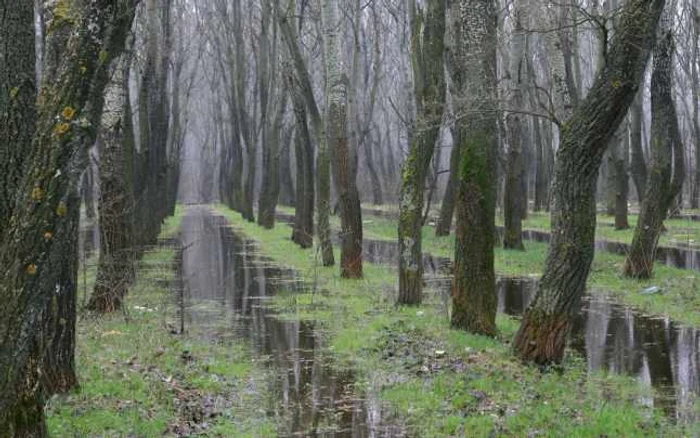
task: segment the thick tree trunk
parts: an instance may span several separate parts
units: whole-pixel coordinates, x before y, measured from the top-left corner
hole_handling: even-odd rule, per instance
[[[620,12],[616,36],[610,48],[607,63],[603,65],[588,95],[563,126],[561,144],[555,166],[555,181],[553,186],[552,237],[544,272],[536,296],[524,315],[522,324],[514,341],[514,348],[521,359],[540,364],[559,363],[563,358],[567,333],[574,313],[584,292],[593,257],[596,220],[595,192],[599,169],[605,148],[627,112],[640,85],[649,54],[653,46],[656,27],[664,4],[664,0],[631,0]]]
[[[436,227],[436,236],[448,236],[452,225],[455,206],[455,200],[457,189],[459,182],[460,162],[461,158],[460,150],[461,142],[455,129],[452,130],[453,145],[450,157],[450,172],[441,206],[439,218]]]
[[[411,4],[412,16],[412,61],[413,65],[417,120],[413,130],[409,153],[403,165],[399,203],[399,227],[398,231],[399,251],[399,289],[398,304],[420,305],[422,299],[423,266],[422,261],[422,219],[425,181],[438,137],[445,103],[446,84],[443,69],[444,36],[445,32],[445,2],[441,0],[429,0],[418,5],[412,0]]]
[[[693,17],[693,35],[691,67],[692,91],[692,136],[694,144],[694,170],[690,204],[691,208],[697,209],[700,205],[700,118],[700,70],[697,63],[700,62],[700,10],[695,2],[692,9]]]
[[[672,95],[673,91],[672,81],[673,55],[674,48],[672,32],[669,26],[666,31],[660,38],[655,49],[651,88],[652,106],[651,161],[649,169],[649,177],[645,194],[630,250],[625,263],[624,276],[645,279],[652,276],[658,239],[671,204],[680,191],[684,177],[684,158],[682,141],[678,125],[678,121]]]
[[[135,3],[130,1],[99,0],[85,3],[74,21],[77,28],[71,35],[55,77],[45,83],[40,100],[39,120],[15,206],[15,219],[0,252],[0,265],[4,267],[0,280],[0,337],[4,340],[0,349],[0,431],[8,435],[23,434],[27,417],[34,430],[44,428],[40,413],[43,409],[40,391],[26,382],[36,381],[27,370],[36,370],[40,357],[32,357],[35,336],[40,328],[39,316],[43,313],[56,290],[62,283],[61,272],[56,267],[61,265],[63,247],[52,238],[71,228],[71,197],[78,192],[79,178],[86,166],[87,145],[92,144],[97,123],[95,114],[101,114],[103,89],[108,80],[107,67],[112,58],[120,53],[133,18]],[[28,406],[25,401],[33,399],[37,401]]]
[[[121,57],[113,67],[112,79],[105,92],[105,102],[98,144],[100,152],[99,174],[101,195],[98,201],[100,234],[100,249],[96,283],[93,293],[88,304],[88,308],[99,313],[110,313],[119,309],[133,279],[133,237],[131,215],[132,201],[125,178],[125,155],[123,123],[127,89],[124,85],[128,78],[129,63],[126,57]]]
[[[78,386],[78,382],[75,366],[75,334],[77,318],[76,310],[77,300],[79,262],[78,244],[80,207],[80,196],[76,190],[68,198],[68,218],[65,228],[53,236],[54,242],[61,256],[56,259],[56,268],[60,273],[59,279],[50,302],[44,313],[44,340],[46,350],[44,354],[43,367],[41,371],[41,381],[46,394],[63,394]]]
[[[478,334],[495,335],[497,331],[495,322],[497,303],[494,263],[494,251],[496,192],[496,165],[498,146],[497,76],[496,61],[497,37],[495,3],[491,0],[461,0],[454,3],[455,55],[455,89],[460,102],[468,102],[467,106],[455,109],[457,113],[468,114],[456,122],[462,157],[457,196],[457,217],[455,255],[455,272],[452,290],[453,304],[451,325]]]
[[[37,94],[35,61],[34,6],[31,1],[15,2],[8,0],[0,0],[0,243],[1,245],[8,230],[15,205],[16,192],[23,176],[23,171],[31,146],[36,124],[36,98]]]

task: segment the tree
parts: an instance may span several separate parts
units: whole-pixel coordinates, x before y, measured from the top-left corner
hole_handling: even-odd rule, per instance
[[[278,24],[291,57],[298,82],[299,92],[304,100],[308,116],[312,126],[317,145],[316,184],[317,233],[321,252],[323,266],[331,266],[335,263],[331,239],[330,220],[330,159],[326,127],[313,93],[310,75],[302,54],[295,28],[291,25],[288,15],[293,13],[295,9],[295,1],[291,0],[287,13],[282,12],[281,8],[277,7]]]
[[[513,346],[521,359],[540,364],[559,363],[563,357],[567,335],[575,309],[583,295],[593,256],[596,219],[595,189],[603,154],[612,136],[627,112],[638,89],[654,40],[657,23],[665,2],[661,0],[630,0],[620,13],[619,25],[604,64],[600,70],[587,96],[578,106],[571,117],[562,125],[560,146],[555,167],[555,180],[553,185],[552,236],[544,271],[535,298],[525,313]]]
[[[102,111],[102,91],[108,79],[107,68],[111,59],[121,51],[134,14],[134,1],[97,0],[73,5],[76,9],[67,14],[56,14],[52,26],[67,20],[74,22],[77,29],[71,36],[61,61],[57,80],[46,81],[42,88],[37,125],[25,173],[19,186],[14,212],[15,220],[6,232],[0,257],[4,270],[0,279],[0,336],[3,340],[0,351],[0,430],[11,436],[41,436],[45,434],[42,391],[35,384],[37,364],[42,358],[41,354],[33,356],[35,336],[39,329],[38,320],[61,281],[62,272],[51,268],[58,266],[64,249],[63,245],[54,245],[53,236],[63,233],[71,224],[69,208],[77,208],[71,201],[70,195],[77,192],[79,177],[85,167],[86,143],[91,145],[97,123],[94,116]]]
[[[418,305],[422,300],[422,236],[424,196],[425,181],[438,137],[445,103],[446,86],[443,61],[445,26],[445,0],[427,0],[419,3],[410,0],[412,59],[416,112],[416,121],[412,134],[409,151],[402,169],[401,184],[399,199],[399,226],[398,231],[399,253],[399,289],[398,304]]]
[[[513,29],[510,58],[510,64],[508,68],[509,82],[509,109],[513,111],[506,114],[506,137],[508,142],[505,175],[504,202],[504,228],[503,245],[505,249],[525,250],[522,240],[522,222],[523,216],[527,209],[527,195],[523,188],[525,177],[523,150],[523,144],[528,136],[527,127],[523,113],[525,109],[523,93],[528,80],[526,41],[526,34],[528,26],[528,11],[523,1],[516,1],[514,5],[513,18]]]
[[[332,158],[333,178],[339,200],[341,224],[341,276],[345,278],[362,278],[362,221],[360,200],[356,182],[357,170],[357,153],[356,142],[350,139],[348,133],[348,76],[344,73],[340,38],[344,20],[340,20],[338,0],[325,0],[322,4],[326,70],[326,129],[330,153]],[[360,4],[355,1],[352,6],[354,10],[354,25],[359,25]],[[355,46],[353,68],[357,69],[358,46]]]
[[[674,44],[673,39],[672,18],[665,16],[662,22],[659,39],[654,50],[654,58],[651,85],[652,112],[651,159],[646,189],[630,250],[625,262],[624,271],[625,276],[646,279],[652,276],[658,239],[663,227],[663,223],[674,200],[681,190],[684,177],[684,159],[683,148],[673,96],[672,76]]]
[[[497,302],[494,263],[495,209],[496,203],[496,157],[498,144],[497,77],[496,57],[497,41],[495,3],[491,0],[460,0],[453,3],[451,16],[454,21],[455,43],[453,58],[456,73],[454,77],[456,122],[461,153],[456,214],[455,274],[452,289],[453,304],[452,325],[478,334],[495,335],[497,331],[495,321]]]
[[[100,195],[98,203],[100,234],[100,248],[97,275],[94,291],[88,304],[89,309],[102,313],[108,313],[119,309],[133,279],[133,254],[132,211],[134,203],[126,182],[125,159],[126,140],[124,120],[130,63],[128,55],[124,55],[115,61],[112,69],[111,80],[105,91],[105,106],[103,111],[98,143],[100,160],[99,167]]]

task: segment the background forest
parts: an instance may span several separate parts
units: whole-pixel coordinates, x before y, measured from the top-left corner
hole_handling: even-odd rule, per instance
[[[57,0],[0,0],[0,307],[0,436],[473,436],[697,436],[700,383],[700,247],[700,3],[693,0]]]

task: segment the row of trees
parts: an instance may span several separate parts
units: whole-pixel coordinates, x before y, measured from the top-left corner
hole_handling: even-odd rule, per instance
[[[572,316],[584,290],[593,255],[597,190],[601,165],[605,163],[621,228],[624,224],[627,191],[626,160],[630,156],[637,192],[644,193],[640,221],[624,272],[633,277],[651,276],[653,253],[664,219],[681,186],[685,159],[681,141],[687,132],[697,132],[697,95],[690,104],[693,129],[682,128],[673,97],[674,28],[677,12],[696,9],[660,0],[642,0],[574,5],[518,0],[500,6],[491,0],[358,1],[258,0],[249,2],[170,0],[84,0],[20,6],[0,0],[0,216],[0,276],[0,430],[23,437],[43,434],[43,398],[77,385],[73,363],[80,180],[88,164],[88,150],[97,143],[101,243],[96,286],[88,306],[99,313],[118,310],[134,276],[133,263],[144,246],[155,242],[161,221],[175,209],[183,156],[196,162],[196,179],[205,182],[196,200],[220,199],[251,221],[273,228],[278,199],[296,204],[293,240],[303,247],[312,247],[315,235],[321,263],[334,265],[330,224],[333,192],[341,222],[341,276],[362,277],[361,175],[369,178],[373,201],[380,203],[398,180],[399,304],[416,305],[422,301],[422,229],[441,174],[448,174],[437,233],[447,234],[456,215],[455,270],[452,321],[454,327],[494,335],[496,309],[494,259],[496,204],[503,199],[506,222],[505,247],[523,249],[520,232],[532,181],[536,208],[552,210],[552,241],[539,290],[514,342],[522,359],[543,364],[561,361]],[[650,158],[645,165],[641,138],[646,117],[643,79],[652,49]],[[683,52],[693,56],[680,62],[693,78],[697,73],[697,19]],[[197,116],[196,138],[187,143],[190,112]],[[41,15],[41,38],[35,38],[34,13]],[[452,143],[452,151],[443,157],[441,145]]]
[[[496,330],[493,255],[496,205],[501,198],[505,217],[504,247],[522,250],[522,219],[527,215],[529,186],[534,185],[534,209],[552,209],[553,240],[539,293],[518,335],[516,346],[522,357],[542,363],[560,361],[569,321],[583,292],[592,260],[598,186],[613,194],[610,211],[617,216],[617,228],[627,227],[628,161],[642,202],[641,216],[624,273],[641,278],[652,275],[653,256],[663,220],[678,195],[685,173],[681,131],[673,100],[673,23],[688,23],[676,12],[693,10],[689,4],[669,4],[661,30],[656,30],[664,2],[636,1],[575,5],[517,1],[500,6],[491,1],[359,2],[269,1],[198,6],[198,20],[218,23],[205,39],[211,50],[206,57],[216,72],[209,81],[217,126],[220,198],[250,221],[255,220],[254,203],[258,195],[257,222],[266,228],[275,225],[273,213],[285,181],[296,184],[296,191],[283,197],[296,206],[293,240],[303,247],[312,247],[315,232],[323,265],[334,265],[330,228],[331,196],[334,191],[341,220],[341,274],[352,279],[361,276],[362,225],[358,179],[359,156],[364,153],[374,201],[385,195],[371,156],[392,158],[402,164],[399,186],[399,303],[413,305],[422,302],[422,232],[438,175],[449,172],[436,233],[446,235],[456,214],[456,233],[453,325],[475,332],[493,334]],[[656,47],[651,78],[651,116],[648,160],[644,159],[645,72],[652,47]],[[384,108],[382,120],[391,127],[383,137],[401,138],[398,145],[384,140],[375,152],[365,146],[384,131],[372,119]],[[441,143],[452,143],[448,170],[442,171]],[[283,166],[293,149],[296,175]],[[684,54],[695,43],[686,37]],[[410,59],[400,52],[410,48]]]
[[[0,436],[45,436],[43,403],[47,396],[68,391],[78,385],[74,364],[78,259],[78,229],[81,212],[81,185],[83,194],[93,192],[91,185],[82,183],[85,168],[97,166],[100,249],[96,284],[87,308],[101,313],[118,310],[134,277],[133,263],[147,246],[156,242],[162,220],[174,211],[177,195],[180,156],[187,123],[182,101],[187,99],[188,72],[183,71],[186,35],[174,29],[172,14],[186,10],[186,2],[177,0],[114,0],[66,2],[0,2],[0,156],[2,196],[0,202],[0,257],[4,268],[0,285],[0,336],[3,340],[0,350]],[[95,164],[88,158],[91,147],[98,158]]]

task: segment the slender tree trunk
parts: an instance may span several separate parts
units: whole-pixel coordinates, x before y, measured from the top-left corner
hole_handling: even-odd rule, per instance
[[[658,240],[671,204],[680,191],[684,177],[684,160],[682,140],[678,126],[678,121],[672,95],[673,91],[672,78],[674,45],[671,27],[667,25],[654,50],[654,62],[651,87],[652,105],[652,132],[651,136],[652,154],[646,191],[631,246],[624,267],[624,276],[644,279],[652,277],[655,256]],[[662,22],[670,21],[669,17]]]
[[[630,139],[631,157],[630,170],[637,194],[638,201],[641,206],[643,200],[647,182],[647,169],[644,157],[643,144],[642,122],[643,116],[643,92],[641,89],[637,94],[630,110],[630,118],[631,122],[630,133]]]
[[[452,130],[453,145],[450,157],[450,169],[449,178],[446,187],[441,207],[439,218],[436,227],[436,236],[448,236],[452,225],[455,206],[455,198],[459,181],[460,164],[461,156],[460,152],[461,142],[458,136],[457,129]]]
[[[629,167],[628,159],[629,155],[629,136],[627,127],[627,123],[623,123],[622,137],[619,141],[618,145],[619,149],[617,152],[614,163],[616,179],[615,182],[616,189],[615,194],[615,230],[624,230],[629,228],[628,215],[629,181],[628,167]]]
[[[609,54],[585,100],[579,105],[570,119],[563,125],[561,142],[555,167],[555,181],[553,187],[552,236],[544,272],[536,296],[524,315],[522,323],[514,342],[514,348],[521,359],[540,364],[558,363],[563,359],[567,335],[574,313],[584,292],[593,257],[596,219],[595,192],[599,169],[605,149],[628,110],[640,85],[649,54],[653,46],[656,27],[664,4],[664,0],[630,0],[620,13],[616,36],[610,47]]]
[[[293,73],[288,73],[288,82],[292,95],[292,101],[295,118],[295,135],[296,173],[297,187],[294,230],[292,236],[292,240],[303,248],[309,248],[313,246],[313,217],[315,196],[314,195],[314,155],[310,135],[308,129],[306,108],[301,89]]]
[[[381,156],[381,143],[372,141],[371,134],[368,134],[367,139],[363,143],[365,147],[364,153],[365,159],[365,163],[370,176],[372,189],[372,196],[373,204],[377,205],[381,205],[385,202],[383,200],[382,183],[376,168],[373,152],[373,146],[377,146],[380,151]]]
[[[412,0],[410,4],[412,23],[412,55],[417,119],[412,134],[409,153],[403,165],[399,203],[400,214],[398,235],[399,247],[399,290],[398,303],[411,305],[420,304],[422,300],[422,218],[425,181],[438,137],[445,103],[446,84],[443,69],[444,36],[445,32],[445,2],[441,0],[430,0],[417,4]]]
[[[459,101],[468,102],[467,107],[457,108],[458,115],[463,109],[467,115],[457,120],[456,124],[462,157],[457,196],[457,217],[455,255],[455,273],[452,289],[453,305],[451,325],[477,334],[494,335],[497,331],[495,322],[497,302],[494,263],[494,251],[496,192],[496,165],[498,145],[497,77],[496,61],[497,37],[495,3],[491,0],[461,0],[454,3],[453,15],[455,34],[455,69],[460,73],[455,76],[455,88]]]
[[[339,31],[342,27],[343,21],[339,21],[339,10],[338,0],[323,0],[322,9],[325,42],[325,56],[327,76],[326,99],[326,116],[328,143],[333,165],[333,178],[340,205],[341,231],[341,278],[362,278],[362,224],[359,194],[356,186],[357,160],[356,142],[349,138],[347,127],[348,100],[347,79],[344,75]],[[358,3],[354,7],[356,13],[360,13]],[[359,24],[356,17],[355,23]]]
[[[310,76],[304,60],[294,26],[290,23],[288,13],[294,13],[295,2],[291,0],[289,9],[286,14],[277,7],[278,22],[283,39],[289,50],[297,77],[300,91],[304,99],[311,122],[318,147],[316,168],[317,210],[317,226],[316,230],[319,242],[323,266],[331,266],[335,263],[331,238],[330,219],[330,159],[325,125],[314,97]]]
[[[523,115],[518,112],[513,112],[506,115],[506,135],[508,146],[505,175],[504,204],[504,230],[503,245],[505,249],[525,250],[522,240],[522,221],[527,209],[527,194],[523,187],[525,183],[523,147],[524,140],[527,136],[526,122]],[[517,1],[515,5],[511,56],[509,69],[510,87],[510,108],[516,111],[524,111],[523,89],[527,79],[527,57],[525,40],[528,27],[527,12],[521,1]]]
[[[287,128],[281,138],[280,159],[280,196],[279,198],[282,205],[297,207],[297,201],[294,181],[292,177],[291,161],[290,160],[291,156],[290,152],[294,133],[294,129],[292,125],[291,127]]]

